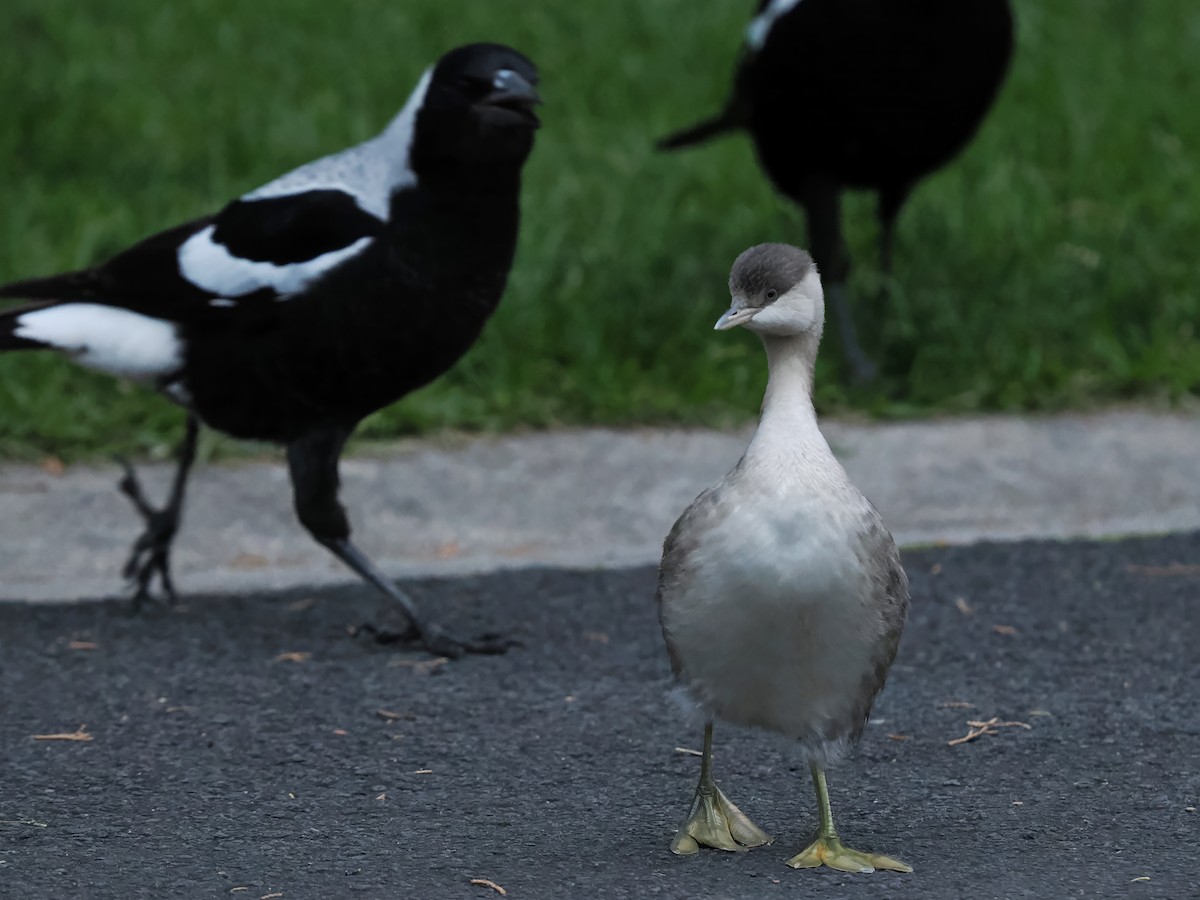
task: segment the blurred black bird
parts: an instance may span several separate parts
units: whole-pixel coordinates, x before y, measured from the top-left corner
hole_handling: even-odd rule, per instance
[[[412,602],[351,542],[349,522],[338,499],[340,454],[349,435],[364,417],[441,375],[471,347],[500,300],[512,264],[518,234],[520,175],[539,127],[536,66],[516,50],[492,43],[452,49],[425,72],[402,110],[380,135],[345,151],[311,162],[235,200],[217,213],[153,235],[92,269],[4,285],[0,296],[41,301],[0,314],[0,350],[48,349],[62,352],[85,366],[147,382],[189,412],[170,500],[159,510],[147,501],[130,467],[120,485],[146,521],[124,571],[136,584],[135,605],[145,599],[156,572],[168,597],[175,598],[168,557],[180,516],[200,422],[236,437],[285,444],[296,513],[313,537],[401,607],[408,619],[407,631],[434,653],[501,652],[508,644],[499,639],[460,640],[421,616]]]
[[[894,223],[901,207],[916,182],[954,157],[972,137],[997,94],[1013,52],[1013,22],[1008,0],[761,0],[748,29],[731,96],[720,114],[659,142],[662,149],[679,149],[736,129],[750,132],[762,167],[778,190],[805,209],[811,252],[820,269],[836,317],[846,358],[858,380],[870,380],[877,370],[858,344],[845,295],[850,266],[840,218],[840,191],[845,187],[877,190],[881,267],[890,274]]]

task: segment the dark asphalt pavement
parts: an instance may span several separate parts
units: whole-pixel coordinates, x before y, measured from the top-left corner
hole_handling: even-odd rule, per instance
[[[525,644],[505,656],[417,666],[425,657],[348,636],[346,628],[374,611],[373,595],[361,587],[260,596],[192,598],[185,609],[129,617],[120,604],[0,605],[0,895],[7,897],[484,898],[500,896],[472,878],[491,879],[513,898],[695,898],[814,897],[929,898],[1200,897],[1200,568],[1200,551],[1200,534],[1118,542],[991,545],[907,553],[915,603],[901,652],[857,756],[829,774],[835,814],[848,845],[897,855],[915,867],[914,875],[792,871],[781,863],[805,843],[816,816],[807,771],[782,740],[718,727],[716,773],[725,791],[777,841],[748,853],[675,858],[666,849],[690,802],[699,760],[674,748],[699,746],[700,736],[664,696],[669,674],[655,618],[652,571],[531,571],[410,584],[422,603],[456,628],[474,632],[509,624]],[[974,719],[1027,722],[951,747]],[[83,723],[92,741],[34,740],[32,735],[73,732]]]

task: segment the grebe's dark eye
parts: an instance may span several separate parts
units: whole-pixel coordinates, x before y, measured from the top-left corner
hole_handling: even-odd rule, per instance
[[[778,298],[778,291],[772,288],[766,291],[765,298],[767,302],[771,302]]]

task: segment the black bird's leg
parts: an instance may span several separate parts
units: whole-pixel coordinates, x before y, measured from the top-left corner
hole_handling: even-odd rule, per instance
[[[878,216],[880,225],[879,246],[880,268],[885,277],[885,283],[890,280],[892,272],[894,229],[899,212],[911,189],[911,184],[884,186],[879,193]]]
[[[807,180],[801,193],[802,203],[807,215],[811,253],[819,268],[825,288],[825,295],[837,321],[844,355],[851,368],[854,380],[860,383],[874,381],[878,371],[876,366],[865,353],[859,344],[851,310],[847,298],[850,262],[842,231],[840,203],[840,185],[826,177],[814,177]]]
[[[339,480],[338,461],[350,431],[338,428],[329,428],[309,435],[287,446],[287,458],[293,486],[295,509],[302,524],[319,543],[326,547],[370,584],[400,606],[410,624],[409,631],[399,637],[415,637],[433,654],[456,658],[466,653],[494,654],[506,652],[512,642],[487,637],[475,640],[465,640],[450,635],[420,614],[413,600],[382,572],[350,541],[350,527],[343,507],[338,500]],[[376,630],[377,638],[382,641],[394,640],[397,636]]]
[[[125,473],[118,484],[119,490],[127,496],[147,525],[135,542],[123,570],[124,577],[135,582],[136,590],[131,602],[135,611],[150,597],[150,583],[157,572],[166,598],[173,603],[178,599],[169,568],[170,549],[182,514],[187,479],[195,457],[200,422],[190,414],[186,423],[185,435],[178,450],[177,466],[168,500],[162,509],[156,509],[148,501],[132,466],[126,459],[117,458]]]

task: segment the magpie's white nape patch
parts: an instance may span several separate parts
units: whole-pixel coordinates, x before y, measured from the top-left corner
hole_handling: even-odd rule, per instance
[[[28,311],[18,318],[14,333],[18,337],[37,342],[66,353],[80,364],[117,375],[142,380],[163,377],[178,369],[182,362],[181,345],[175,324],[113,306],[85,303],[69,303]]]
[[[751,50],[756,51],[762,48],[772,27],[776,21],[797,5],[802,0],[771,0],[762,12],[748,24],[746,36],[746,43]]]
[[[433,67],[425,71],[403,107],[381,133],[367,142],[306,164],[244,195],[244,200],[284,197],[309,191],[336,190],[350,195],[361,209],[381,220],[388,219],[391,194],[417,184],[417,177],[411,166],[411,149],[416,117],[425,99],[433,74]]]
[[[296,294],[340,263],[365,249],[371,242],[371,237],[364,237],[339,250],[328,252],[303,262],[279,265],[270,262],[247,260],[235,256],[223,245],[213,239],[216,226],[210,225],[195,234],[180,246],[178,257],[180,275],[203,290],[225,297],[238,297],[267,288],[282,296]]]

